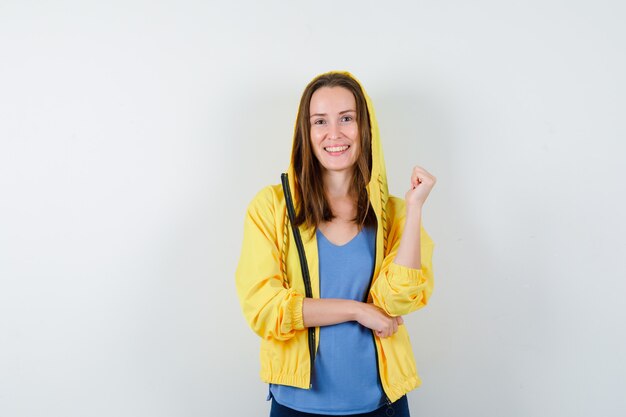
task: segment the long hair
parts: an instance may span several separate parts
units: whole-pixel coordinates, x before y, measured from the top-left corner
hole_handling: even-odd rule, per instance
[[[370,120],[365,96],[358,82],[348,75],[341,73],[326,73],[315,78],[306,87],[301,98],[298,111],[294,136],[294,146],[292,150],[292,160],[294,164],[296,200],[300,202],[296,218],[296,225],[306,224],[316,230],[320,223],[331,220],[335,217],[327,200],[322,179],[322,167],[313,152],[311,144],[310,129],[310,103],[313,93],[321,87],[343,87],[350,91],[354,96],[356,104],[356,118],[360,140],[360,153],[357,157],[349,194],[356,196],[357,213],[353,221],[359,225],[359,229],[367,225],[373,225],[377,222],[374,211],[370,209],[369,199],[366,187],[370,180],[372,164],[372,155],[371,144],[372,140]]]

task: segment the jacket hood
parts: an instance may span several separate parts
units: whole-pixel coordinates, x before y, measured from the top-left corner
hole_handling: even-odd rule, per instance
[[[378,126],[372,102],[360,81],[350,73],[346,71],[331,71],[319,75],[337,73],[346,75],[357,81],[365,97],[370,120],[371,130],[372,171],[367,189],[372,206],[379,220],[381,217],[382,208],[386,205],[388,198],[388,192],[387,179],[382,147]],[[287,170],[289,183],[291,190],[295,190],[295,174],[293,157]],[[292,150],[295,146],[295,131],[298,126],[294,126],[294,143],[292,143]],[[297,207],[300,202],[295,202]]]

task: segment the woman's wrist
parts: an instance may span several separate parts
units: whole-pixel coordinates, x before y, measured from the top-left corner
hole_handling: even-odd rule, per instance
[[[351,300],[352,302],[350,309],[351,311],[351,319],[352,321],[356,321],[358,322],[362,313],[362,304],[364,303],[355,300]]]
[[[421,217],[422,213],[422,205],[410,204],[406,204],[406,213],[407,217]]]

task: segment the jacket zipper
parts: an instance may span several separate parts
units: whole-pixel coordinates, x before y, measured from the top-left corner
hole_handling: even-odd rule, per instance
[[[305,288],[305,294],[307,298],[313,298],[312,289],[307,261],[299,230],[295,225],[295,210],[292,199],[287,174],[282,172],[281,176],[281,180],[286,201],[287,210],[299,256]],[[314,366],[315,354],[315,327],[308,327],[308,344],[310,356],[310,379],[312,378]],[[312,386],[311,380],[309,387],[310,389]]]

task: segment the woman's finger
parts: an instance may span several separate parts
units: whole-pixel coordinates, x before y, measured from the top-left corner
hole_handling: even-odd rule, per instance
[[[416,166],[413,169],[411,176],[411,186],[414,186],[422,182],[427,180],[434,183],[436,180],[436,178],[422,167]]]

